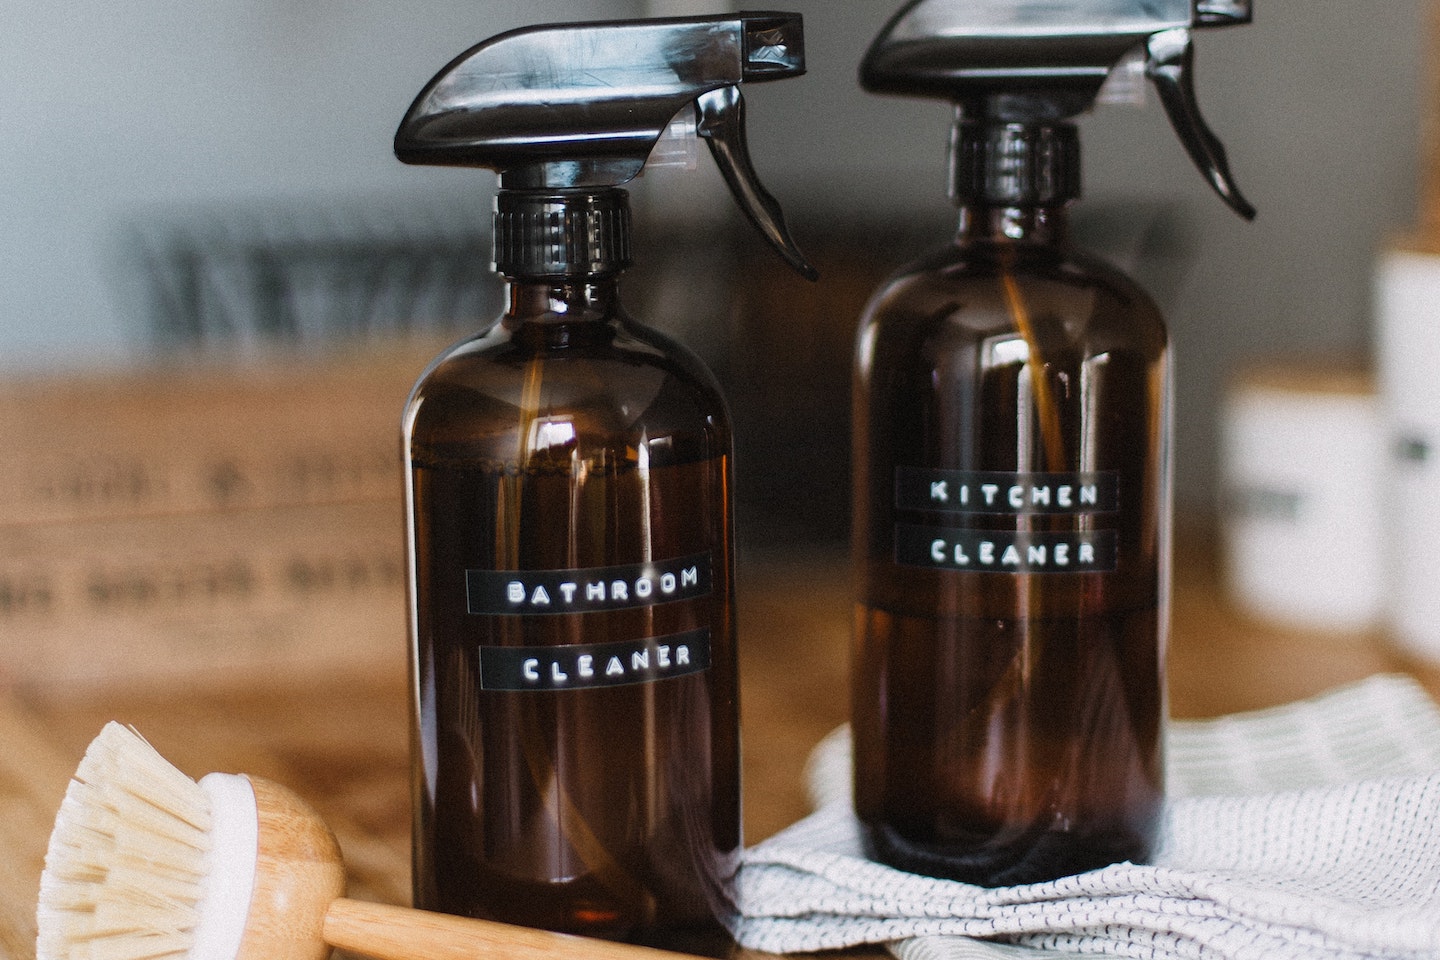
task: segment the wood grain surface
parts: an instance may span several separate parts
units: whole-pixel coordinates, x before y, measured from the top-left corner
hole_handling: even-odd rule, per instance
[[[63,789],[86,745],[110,718],[134,725],[175,765],[195,778],[213,770],[250,773],[287,785],[313,806],[335,830],[346,859],[350,896],[379,903],[406,904],[409,891],[408,735],[403,640],[397,638],[394,667],[363,680],[298,681],[279,674],[268,684],[188,691],[87,690],[84,697],[68,698],[56,690],[0,693],[0,960],[33,960],[34,904],[46,841]],[[848,577],[843,547],[768,547],[743,551],[740,566],[746,837],[753,844],[807,813],[802,770],[811,747],[847,715]],[[1279,704],[1375,673],[1413,668],[1433,693],[1440,691],[1435,675],[1396,660],[1375,635],[1299,633],[1237,619],[1220,598],[1207,537],[1182,535],[1178,539],[1170,667],[1171,713],[1181,717],[1207,716]]]

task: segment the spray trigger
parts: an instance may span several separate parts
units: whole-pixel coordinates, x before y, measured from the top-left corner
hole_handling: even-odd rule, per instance
[[[753,224],[788,263],[809,281],[818,280],[818,271],[804,257],[789,232],[780,205],[761,183],[750,159],[745,131],[744,102],[740,89],[733,85],[706,92],[695,100],[698,135],[705,140],[735,200]]]
[[[1152,34],[1147,41],[1146,73],[1154,84],[1172,126],[1187,152],[1219,196],[1236,212],[1249,221],[1255,218],[1256,210],[1241,194],[1230,172],[1224,146],[1209,128],[1200,113],[1193,82],[1193,46],[1188,29],[1173,29]]]

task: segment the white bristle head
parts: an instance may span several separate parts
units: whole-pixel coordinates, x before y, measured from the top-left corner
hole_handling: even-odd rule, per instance
[[[37,960],[151,960],[188,955],[201,913],[211,844],[212,806],[206,791],[174,767],[133,730],[113,722],[108,724],[88,749],[63,800],[47,852],[37,912]]]

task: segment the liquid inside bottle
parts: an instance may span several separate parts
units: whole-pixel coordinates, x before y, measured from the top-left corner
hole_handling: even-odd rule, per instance
[[[737,684],[735,663],[730,508],[730,436],[723,403],[703,367],[678,346],[630,321],[602,299],[549,312],[531,303],[436,364],[414,392],[407,417],[414,580],[416,739],[415,901],[422,908],[703,953],[722,954],[730,944],[723,924],[733,909],[729,889],[741,844]],[[542,301],[559,293],[529,290]]]
[[[965,209],[958,243],[900,275],[877,294],[861,324],[855,387],[855,561],[858,591],[852,652],[856,806],[873,856],[904,869],[992,886],[1040,881],[1150,854],[1162,797],[1163,656],[1167,616],[1168,364],[1164,327],[1152,302],[1124,275],[1064,248],[1061,210]]]

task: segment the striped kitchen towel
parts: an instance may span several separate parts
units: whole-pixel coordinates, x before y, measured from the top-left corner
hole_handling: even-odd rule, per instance
[[[746,948],[785,953],[885,943],[902,960],[968,960],[1039,957],[1060,953],[1133,957],[1256,960],[1440,957],[1440,712],[1419,684],[1405,677],[1380,676],[1312,700],[1251,714],[1170,724],[1167,745],[1169,793],[1160,846],[1152,865],[1119,864],[1052,882],[993,889],[909,874],[866,860],[850,801],[850,741],[843,727],[816,747],[808,774],[816,813],[747,851],[739,885],[741,915],[736,936]]]

